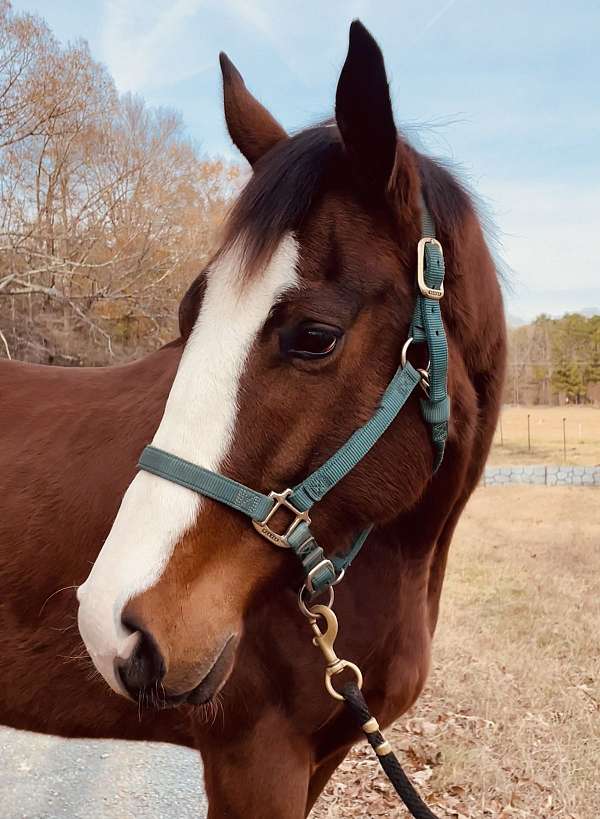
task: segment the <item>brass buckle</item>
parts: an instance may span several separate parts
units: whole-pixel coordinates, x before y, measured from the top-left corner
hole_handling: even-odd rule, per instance
[[[275,500],[274,506],[262,521],[252,520],[254,528],[265,538],[276,545],[282,548],[291,548],[289,543],[288,538],[301,522],[305,522],[309,526],[311,521],[307,511],[300,511],[291,503],[287,500],[292,493],[292,489],[288,488],[283,493],[278,493],[273,491],[269,493],[269,497]],[[290,510],[295,518],[283,534],[276,532],[269,527],[269,522],[275,514],[282,506]]]
[[[424,276],[425,268],[425,248],[427,244],[433,244],[438,247],[443,257],[443,249],[441,243],[433,237],[424,237],[418,242],[417,252],[418,256],[417,261],[417,273],[418,285],[421,293],[424,297],[436,300],[440,300],[444,295],[443,281],[439,289],[430,287],[426,284]]]

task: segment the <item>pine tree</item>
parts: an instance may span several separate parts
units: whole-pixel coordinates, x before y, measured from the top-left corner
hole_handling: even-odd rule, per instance
[[[552,377],[552,384],[556,392],[563,394],[571,401],[578,402],[580,397],[585,396],[585,387],[579,367],[574,362],[563,359],[557,364]]]
[[[591,354],[590,358],[583,371],[583,380],[585,384],[595,384],[600,383],[600,351],[596,348]]]

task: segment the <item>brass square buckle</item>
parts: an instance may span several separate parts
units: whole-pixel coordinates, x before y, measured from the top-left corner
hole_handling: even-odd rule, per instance
[[[287,488],[283,493],[278,493],[273,491],[269,493],[269,497],[274,499],[275,503],[272,509],[262,521],[252,520],[254,528],[265,538],[276,545],[282,548],[291,548],[289,543],[288,538],[301,522],[305,522],[308,526],[311,521],[307,511],[302,512],[295,507],[287,500],[292,493],[292,489]],[[268,524],[275,514],[282,506],[289,510],[294,515],[294,519],[284,533],[279,533],[272,530]]]
[[[417,259],[417,274],[418,284],[421,294],[427,298],[439,300],[444,296],[444,287],[442,282],[439,289],[429,287],[425,281],[424,275],[425,269],[425,248],[427,244],[433,244],[437,246],[443,257],[443,251],[441,243],[437,240],[431,237],[424,237],[419,241],[417,249],[418,258]]]

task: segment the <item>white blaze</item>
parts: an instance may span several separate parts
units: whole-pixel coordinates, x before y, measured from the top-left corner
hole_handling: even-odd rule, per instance
[[[240,254],[235,248],[209,270],[205,295],[197,320],[185,347],[153,445],[208,469],[218,471],[230,449],[235,427],[239,381],[249,352],[271,309],[285,291],[297,285],[296,267],[299,248],[290,234],[283,240],[264,272],[246,284],[241,285]],[[177,543],[194,522],[202,505],[202,498],[192,491],[141,470],[127,489],[112,528],[86,581],[78,590],[80,632],[94,663],[114,691],[123,692],[114,672],[114,660],[127,657],[136,642],[121,623],[121,613],[127,601],[155,584],[163,572]]]

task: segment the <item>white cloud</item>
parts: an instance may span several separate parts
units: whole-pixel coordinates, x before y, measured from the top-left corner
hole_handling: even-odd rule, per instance
[[[214,65],[214,53],[209,61],[201,48],[192,48],[187,28],[192,18],[199,14],[204,0],[153,0],[152,4],[144,0],[104,0],[104,25],[101,35],[102,60],[108,65],[120,91],[141,91],[149,87],[158,88],[175,83]]]
[[[335,0],[324,6],[314,0],[308,0],[308,6],[282,3],[278,0],[151,0],[102,0],[104,24],[101,33],[101,57],[113,75],[120,90],[139,92],[167,87],[202,71],[216,66],[216,52],[226,44],[222,36],[233,33],[259,50],[267,46],[281,61],[298,82],[305,84],[311,71],[323,72],[322,65],[313,68],[310,54],[338,48],[341,35],[345,39],[349,20],[369,4],[363,0]],[[315,14],[321,21],[318,31],[314,30]],[[344,54],[336,52],[336,64]]]
[[[230,19],[233,24],[256,39],[258,49],[267,42],[292,73],[302,79],[302,71],[289,50],[289,23],[292,9],[283,8],[274,0],[173,0],[153,0],[152,4],[144,0],[104,0],[104,24],[101,34],[101,56],[114,77],[119,90],[139,92],[149,89],[160,89],[186,79],[201,71],[216,67],[216,54],[221,44],[215,45],[212,34],[214,27]]]

